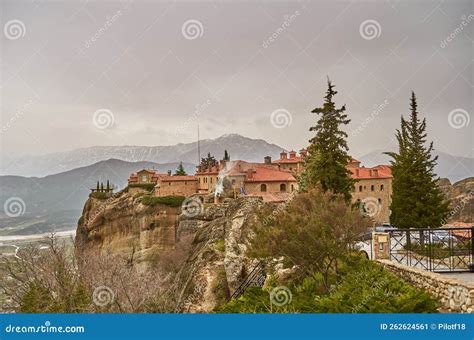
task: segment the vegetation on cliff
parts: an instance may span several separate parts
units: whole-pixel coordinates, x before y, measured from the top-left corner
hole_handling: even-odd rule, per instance
[[[160,196],[144,195],[141,199],[141,203],[148,206],[155,206],[159,204],[165,205],[173,207],[181,207],[182,204],[186,197],[182,196]]]

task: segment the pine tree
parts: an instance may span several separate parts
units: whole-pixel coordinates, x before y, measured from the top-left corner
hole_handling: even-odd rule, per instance
[[[392,158],[393,192],[392,197],[390,223],[399,228],[416,228],[439,227],[449,214],[449,204],[437,184],[438,178],[434,171],[437,161],[437,156],[433,156],[433,141],[426,147],[426,117],[422,121],[418,116],[417,104],[415,93],[412,92],[410,108],[411,108],[410,120],[406,120],[401,116],[401,128],[395,132],[399,147],[398,153],[392,152],[386,152]]]
[[[217,161],[209,152],[206,158],[202,158],[201,161],[201,165],[205,168],[209,168],[217,165],[218,162]]]
[[[344,104],[339,110],[334,103],[333,98],[338,92],[334,90],[334,86],[328,78],[328,88],[326,92],[325,101],[322,107],[315,108],[312,112],[320,115],[316,125],[311,127],[310,130],[315,132],[315,136],[309,140],[308,154],[305,158],[305,168],[300,179],[300,188],[304,190],[320,185],[324,192],[329,191],[338,194],[342,194],[348,203],[351,198],[351,193],[354,183],[350,172],[346,167],[350,159],[348,155],[347,134],[340,128],[350,122],[345,113],[346,108]]]
[[[224,155],[224,156],[223,160],[226,161],[230,161],[230,157],[227,151],[228,150],[225,150]]]
[[[182,162],[181,161],[174,175],[177,176],[186,176],[187,174],[183,166]]]

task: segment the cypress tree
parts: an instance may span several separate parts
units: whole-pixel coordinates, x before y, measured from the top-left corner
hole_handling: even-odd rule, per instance
[[[426,118],[419,120],[417,104],[415,93],[412,92],[410,107],[411,111],[409,120],[405,120],[402,115],[400,129],[396,131],[396,136],[399,146],[398,152],[386,152],[392,158],[393,192],[392,197],[390,223],[399,228],[419,228],[438,227],[442,225],[442,221],[449,215],[449,204],[437,184],[438,178],[433,169],[437,163],[437,156],[433,156],[433,141],[427,145]]]
[[[187,174],[183,166],[182,162],[181,161],[174,175],[177,176],[186,176]]]
[[[223,160],[226,161],[230,161],[230,157],[227,151],[228,150],[225,150],[224,155],[224,156]]]
[[[315,132],[315,136],[309,140],[308,154],[305,158],[305,168],[300,179],[300,186],[303,191],[315,186],[320,185],[324,192],[330,191],[336,194],[342,194],[345,198],[346,202],[350,202],[354,181],[349,170],[346,167],[350,159],[348,154],[347,133],[340,128],[350,122],[345,113],[346,108],[345,105],[337,109],[333,97],[337,94],[331,81],[328,78],[328,87],[323,106],[316,108],[311,112],[320,115],[320,116],[315,126],[310,127],[310,131]]]

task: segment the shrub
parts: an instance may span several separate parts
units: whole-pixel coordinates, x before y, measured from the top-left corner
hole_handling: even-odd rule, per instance
[[[148,195],[147,196],[143,196],[141,199],[141,203],[145,205],[151,206],[155,206],[159,204],[165,205],[173,207],[180,207],[185,199],[185,197],[183,196],[167,196],[159,197]]]
[[[320,272],[307,277],[297,283],[286,282],[282,283],[272,282],[268,288],[251,287],[241,297],[215,309],[216,312],[231,313],[267,313],[271,312],[282,313],[433,313],[437,311],[437,301],[425,292],[411,286],[388,271],[378,264],[367,260],[356,258],[352,258],[343,263],[338,281],[334,281],[329,292],[319,293],[324,290],[323,278]],[[281,306],[270,303],[270,293],[275,285],[286,285],[291,291],[291,303]]]
[[[256,236],[252,242],[250,254],[256,258],[276,258],[283,257],[289,266],[296,266],[302,276],[317,272],[322,274],[327,288],[331,272],[335,270],[338,261],[349,254],[350,247],[370,225],[370,220],[363,218],[358,211],[347,205],[342,195],[337,196],[329,193],[323,193],[319,190],[313,189],[306,193],[298,193],[292,200],[288,202],[285,208],[274,210],[270,205],[258,211],[256,221],[253,227]]]

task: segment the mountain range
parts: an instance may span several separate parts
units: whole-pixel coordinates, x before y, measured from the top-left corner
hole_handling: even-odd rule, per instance
[[[96,146],[64,152],[32,156],[11,157],[0,165],[0,174],[4,175],[31,176],[41,177],[71,170],[93,164],[100,161],[111,159],[118,159],[130,162],[138,162],[143,161],[159,163],[175,163],[180,161],[197,165],[198,161],[198,142],[184,144],[182,143],[166,146]],[[203,158],[209,151],[217,159],[221,159],[224,154],[224,149],[228,151],[232,159],[241,159],[249,161],[262,161],[265,156],[277,157],[283,149],[279,146],[268,143],[261,139],[252,139],[236,134],[228,134],[214,139],[205,139],[200,141],[200,153]]]
[[[171,146],[99,146],[75,150],[68,152],[47,154],[42,156],[23,157],[3,168],[1,172],[15,174],[0,176],[0,204],[4,205],[9,198],[20,198],[24,203],[25,213],[19,217],[11,218],[3,214],[5,209],[0,210],[0,235],[15,234],[24,234],[74,228],[91,188],[95,188],[96,182],[109,180],[118,190],[125,187],[129,174],[143,168],[154,168],[159,172],[174,171],[182,160],[186,171],[190,174],[194,173],[198,157],[198,147],[196,142]],[[262,162],[264,157],[268,155],[275,159],[284,148],[260,139],[253,139],[230,133],[215,139],[207,139],[200,142],[200,152],[202,158],[209,152],[219,160],[226,149],[232,159]],[[474,175],[474,158],[460,157],[438,152],[437,174],[442,178],[448,178],[452,183]],[[366,166],[389,163],[389,157],[383,154],[381,149],[357,158]]]

